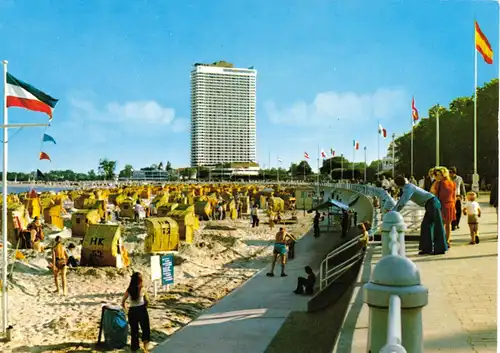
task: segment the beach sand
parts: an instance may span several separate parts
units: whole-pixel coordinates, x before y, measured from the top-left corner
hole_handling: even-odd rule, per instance
[[[136,271],[143,273],[151,300],[149,310],[152,332],[152,343],[150,349],[167,338],[199,315],[204,310],[242,284],[271,261],[272,249],[271,245],[278,227],[271,229],[265,222],[268,217],[261,217],[262,223],[258,228],[251,228],[249,219],[202,222],[202,227],[196,232],[194,244],[183,246],[175,256],[175,284],[170,291],[159,291],[157,298],[153,298],[153,290],[150,279],[150,256],[143,253],[143,243],[146,233],[143,223],[126,223],[123,238],[131,260],[131,265],[126,269],[81,267],[68,270],[69,295],[65,297],[55,294],[53,275],[47,268],[50,251],[46,250],[45,254],[37,254],[30,250],[23,250],[26,260],[17,261],[9,293],[9,324],[14,326],[12,342],[0,344],[0,350],[5,353],[12,352],[96,352],[100,351],[96,346],[102,304],[120,304],[122,296],[128,285],[131,272]],[[298,212],[298,224],[286,226],[288,231],[297,236],[305,234],[312,225],[312,216]],[[71,233],[68,229],[59,234],[66,238],[70,237]],[[110,352],[130,352],[128,347]],[[54,238],[56,234],[51,234],[46,238]],[[72,240],[65,239],[65,245]],[[285,218],[291,217],[286,213]]]

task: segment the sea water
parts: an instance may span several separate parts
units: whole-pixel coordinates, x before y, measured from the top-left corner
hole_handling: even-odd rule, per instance
[[[46,192],[51,191],[58,192],[64,190],[70,190],[75,188],[73,187],[57,187],[42,185],[34,185],[33,187],[29,185],[8,185],[8,192],[9,194],[13,193],[17,194],[18,193],[28,192],[32,190],[33,189],[37,191],[38,192]],[[0,184],[0,194],[2,193],[1,182]]]

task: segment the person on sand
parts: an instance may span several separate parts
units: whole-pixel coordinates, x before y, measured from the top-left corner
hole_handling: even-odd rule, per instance
[[[253,207],[251,211],[252,227],[258,227],[259,223],[258,210],[258,206],[256,202]]]
[[[400,212],[410,200],[421,207],[425,207],[425,213],[421,224],[420,231],[419,255],[433,254],[434,255],[446,253],[447,247],[441,212],[441,203],[433,194],[418,187],[406,181],[404,176],[400,175],[395,178],[396,185],[403,190],[401,197],[391,211]]]
[[[138,271],[132,274],[129,286],[123,297],[122,306],[126,310],[126,303],[129,298],[130,300],[130,307],[128,311],[128,319],[131,331],[131,350],[136,351],[140,349],[139,340],[139,325],[142,332],[143,351],[148,353],[148,347],[150,339],[150,322],[147,307],[149,303],[146,290],[144,289],[142,276]]]
[[[135,220],[136,222],[140,221],[142,211],[143,212],[144,212],[144,208],[141,204],[140,200],[138,200],[137,199],[136,204],[134,207]]]
[[[29,226],[31,226],[29,228],[31,233],[32,243],[34,244],[38,242],[42,242],[44,239],[44,235],[43,228],[40,221],[38,216],[36,216],[33,221]]]
[[[307,278],[302,277],[298,277],[297,283],[297,287],[294,291],[295,294],[303,294],[312,295],[314,292],[314,286],[316,281],[316,277],[311,267],[306,265],[305,270],[305,271],[308,276]]]
[[[274,270],[279,255],[281,259],[281,277],[288,276],[285,272],[286,259],[287,255],[287,240],[290,239],[296,241],[296,238],[292,235],[286,232],[285,228],[281,227],[277,233],[275,237],[275,242],[273,252],[273,260],[270,273],[265,274],[270,277],[274,277]]]
[[[61,276],[61,281],[63,291],[63,295],[67,296],[67,270],[68,256],[66,250],[63,245],[61,237],[57,236],[55,239],[56,244],[52,252],[52,267],[56,289],[56,293],[60,294],[58,279],[59,273]]]
[[[67,250],[68,256],[68,266],[71,267],[77,267],[79,266],[79,262],[75,254],[76,252],[76,247],[74,243],[70,243],[68,246],[68,252]]]
[[[479,219],[481,216],[481,211],[479,203],[476,200],[476,193],[472,191],[467,194],[467,202],[463,210],[463,215],[467,216],[470,233],[471,238],[470,245],[478,244],[480,240],[479,237],[479,233],[478,229],[479,223]]]

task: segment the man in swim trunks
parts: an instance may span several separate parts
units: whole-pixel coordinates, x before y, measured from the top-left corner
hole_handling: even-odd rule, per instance
[[[290,239],[296,242],[296,238],[292,235],[286,232],[285,228],[281,227],[276,235],[275,242],[273,252],[273,259],[271,271],[266,275],[270,277],[274,277],[274,269],[279,255],[281,259],[281,277],[288,276],[285,272],[285,268],[287,251],[287,240]]]

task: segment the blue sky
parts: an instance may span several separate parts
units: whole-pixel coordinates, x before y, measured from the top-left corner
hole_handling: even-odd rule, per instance
[[[452,98],[473,94],[474,61],[473,22],[475,17],[493,46],[495,63],[488,66],[479,58],[478,79],[479,85],[498,76],[498,6],[494,1],[367,0],[183,0],[87,0],[83,1],[37,0],[0,0],[0,58],[9,60],[9,73],[60,99],[52,124],[46,131],[57,140],[57,145],[43,145],[53,162],[38,161],[42,128],[24,129],[12,137],[10,145],[9,169],[13,171],[72,169],[83,172],[97,168],[98,160],[105,157],[118,161],[118,170],[128,163],[138,168],[169,160],[175,168],[189,164],[189,74],[193,63],[226,60],[240,67],[254,66],[258,70],[257,89],[257,137],[258,161],[267,166],[270,152],[272,165],[277,166],[277,156],[282,157],[285,166],[302,159],[306,150],[316,163],[318,145],[326,150],[332,148],[352,159],[352,141],[356,138],[367,151],[369,161],[377,158],[377,132],[378,120],[391,133],[402,134],[410,128],[411,96],[415,98],[422,117],[434,103],[448,104]],[[47,121],[45,115],[12,108],[9,112],[10,122],[32,122]],[[389,139],[380,143],[381,156],[385,154]],[[364,153],[360,150],[355,159],[361,162]]]

